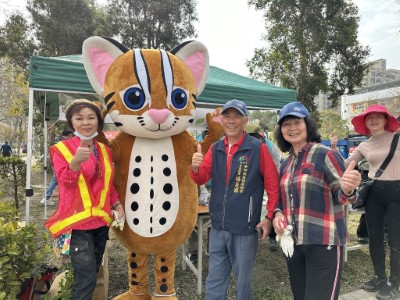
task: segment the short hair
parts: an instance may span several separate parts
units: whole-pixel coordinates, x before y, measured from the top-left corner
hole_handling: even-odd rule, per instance
[[[282,152],[288,152],[292,147],[292,145],[284,139],[281,130],[281,125],[285,120],[296,119],[301,119],[301,118],[294,116],[285,116],[283,120],[277,126],[274,132],[274,136],[278,147]],[[303,118],[306,125],[307,133],[307,142],[313,142],[320,143],[321,141],[321,136],[318,131],[317,122],[312,119],[308,116],[307,116]]]
[[[85,99],[76,99],[67,107],[65,116],[66,116],[67,123],[69,127],[73,130],[75,130],[75,129],[72,124],[72,116],[80,111],[84,108],[88,108],[92,109],[95,113],[97,117],[98,121],[98,129],[102,130],[104,125],[104,121],[101,116],[101,113],[100,108],[90,101]]]

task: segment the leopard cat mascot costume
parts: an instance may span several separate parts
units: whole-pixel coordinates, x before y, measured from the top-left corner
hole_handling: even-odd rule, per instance
[[[150,49],[140,49],[130,50],[110,38],[92,37],[83,42],[83,61],[89,79],[96,92],[105,99],[106,110],[104,114],[109,113],[114,123],[122,131],[109,143],[101,133],[99,139],[111,147],[115,166],[115,185],[126,213],[126,225],[122,231],[114,230],[118,238],[128,251],[129,291],[116,297],[120,299],[177,299],[174,287],[174,276],[177,247],[186,241],[193,229],[197,218],[197,187],[192,181],[189,174],[192,156],[196,149],[197,142],[186,130],[194,121],[196,105],[196,98],[204,88],[208,74],[208,52],[204,45],[197,41],[186,42],[169,51]],[[222,136],[223,131],[219,121],[220,115],[219,111],[215,114],[206,116],[209,133],[201,144],[204,154],[211,145]],[[154,255],[155,290],[152,298],[148,289],[148,265],[150,255]]]

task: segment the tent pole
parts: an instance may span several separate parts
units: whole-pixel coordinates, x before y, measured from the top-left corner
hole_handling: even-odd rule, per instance
[[[26,225],[29,225],[30,215],[30,198],[33,194],[33,189],[31,189],[31,169],[32,151],[33,123],[33,109],[34,93],[32,89],[29,89],[29,101],[28,124],[28,131],[27,148],[26,171],[26,191],[25,189],[26,195],[26,210],[25,215],[26,213],[25,219]]]
[[[47,219],[47,198],[46,194],[47,188],[47,166],[48,146],[48,133],[47,126],[48,128],[47,119],[47,93],[45,93],[44,104],[44,114],[43,112],[44,120],[43,122],[44,126],[44,153],[44,162],[43,160],[44,168],[44,199],[46,199],[45,203],[44,204],[44,218]]]

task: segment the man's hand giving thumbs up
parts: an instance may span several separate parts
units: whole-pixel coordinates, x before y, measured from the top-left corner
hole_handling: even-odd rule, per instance
[[[204,158],[203,154],[202,153],[201,145],[199,143],[197,146],[197,152],[194,153],[192,157],[192,162],[191,167],[193,172],[196,173],[197,173],[202,162]]]

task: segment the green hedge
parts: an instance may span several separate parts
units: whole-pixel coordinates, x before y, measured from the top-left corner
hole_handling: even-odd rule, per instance
[[[12,198],[17,209],[24,204],[25,195],[26,175],[26,163],[21,159],[17,157],[6,157],[0,156],[0,198]]]

